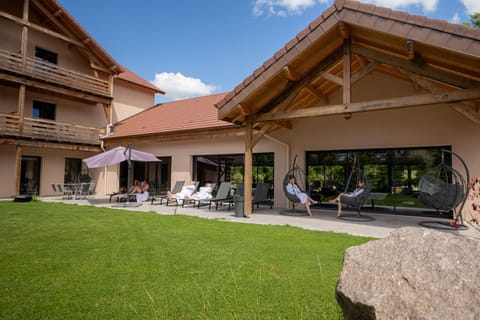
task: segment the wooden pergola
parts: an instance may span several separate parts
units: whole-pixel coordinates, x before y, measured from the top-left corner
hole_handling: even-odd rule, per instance
[[[293,119],[341,114],[348,118],[352,113],[430,105],[446,104],[480,126],[480,31],[464,26],[373,6],[354,1],[337,1],[332,6],[248,77],[217,105],[219,118],[243,126],[245,131],[245,201],[244,212],[247,217],[252,213],[252,150],[265,134],[281,128],[293,129]],[[352,95],[352,87],[374,71],[409,82],[416,90],[416,94],[392,98],[361,100]],[[341,95],[341,101],[331,101],[333,93]]]

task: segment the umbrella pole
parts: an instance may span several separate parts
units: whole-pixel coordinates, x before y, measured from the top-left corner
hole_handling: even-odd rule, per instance
[[[125,151],[126,152],[128,152],[128,156],[127,161],[128,165],[127,180],[127,199],[126,203],[121,207],[137,207],[142,205],[142,203],[138,203],[136,202],[131,204],[130,201],[130,190],[132,183],[131,168],[132,170],[131,153],[131,144],[129,143]]]

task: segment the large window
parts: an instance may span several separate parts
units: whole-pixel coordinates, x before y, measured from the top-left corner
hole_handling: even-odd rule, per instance
[[[208,182],[214,182],[231,181],[235,188],[237,183],[243,182],[244,178],[244,154],[234,154],[232,155],[204,155],[194,156],[193,163],[193,177],[202,185]],[[259,183],[269,182],[273,188],[274,176],[274,153],[257,153],[253,155],[253,182],[254,186]]]
[[[442,160],[442,149],[450,150],[450,147],[427,147],[425,148],[409,148],[362,150],[334,151],[311,151],[306,154],[306,162],[309,185],[309,190],[313,198],[324,202],[332,198],[340,192],[353,190],[353,185],[346,186],[350,174],[354,167],[354,159],[357,159],[358,163],[372,186],[372,191],[386,194],[385,199],[375,203],[396,211],[406,208],[423,208],[422,204],[417,200],[419,180],[424,174],[433,170]],[[451,166],[451,154],[445,153],[445,162]]]
[[[21,161],[20,194],[26,194],[30,195],[39,194],[40,178],[41,161],[41,157],[24,155]]]

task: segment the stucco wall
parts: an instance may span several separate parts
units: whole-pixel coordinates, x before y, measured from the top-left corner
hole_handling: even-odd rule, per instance
[[[114,95],[112,114],[112,123],[115,123],[144,110],[145,109],[154,105],[154,94],[150,91],[125,81],[119,79],[115,79],[114,82],[113,97]]]

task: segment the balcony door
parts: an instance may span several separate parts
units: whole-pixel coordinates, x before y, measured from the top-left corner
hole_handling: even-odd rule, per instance
[[[35,194],[39,194],[40,179],[41,157],[35,156],[22,156],[21,167],[21,176],[20,194],[31,195]]]
[[[33,102],[32,115],[33,118],[39,118],[51,120],[55,120],[56,106],[55,104],[41,101],[34,100]]]

